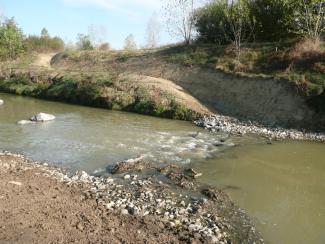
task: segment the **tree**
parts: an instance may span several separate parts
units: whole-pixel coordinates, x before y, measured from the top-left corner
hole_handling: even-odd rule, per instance
[[[107,42],[101,44],[99,44],[101,45],[97,48],[102,51],[107,51],[111,49],[111,47],[109,43]]]
[[[94,47],[90,39],[89,35],[81,34],[79,33],[77,37],[77,47],[82,50],[93,50],[94,48]]]
[[[194,30],[194,4],[194,0],[168,0],[164,8],[164,16],[168,32],[172,37],[181,38],[185,44],[190,44],[193,36]]]
[[[292,21],[295,27],[294,32],[300,35],[311,38],[316,39],[320,38],[323,33],[324,35],[325,29],[325,4],[324,0],[301,0],[297,1],[293,1],[294,5],[293,7],[294,11],[293,19]]]
[[[17,58],[20,54],[24,52],[24,36],[22,31],[17,25],[13,17],[9,19],[7,19],[2,23],[0,23],[0,58],[5,59],[9,59],[11,60]]]
[[[265,41],[270,42],[288,38],[292,37],[294,35],[290,31],[292,25],[289,20],[289,17],[293,15],[293,9],[291,6],[290,0],[248,0],[248,5],[251,17],[255,19],[254,37],[259,41]]]
[[[255,20],[251,18],[246,0],[236,0],[238,1],[231,0],[228,8],[226,12],[226,17],[227,27],[230,27],[225,30],[225,35],[230,41],[234,45],[237,56],[237,60],[239,61],[241,53],[242,45],[245,42],[249,41],[253,33]]]
[[[137,49],[137,46],[135,42],[133,34],[131,34],[127,36],[124,43],[124,49],[128,51],[131,51]]]
[[[44,27],[41,31],[41,38],[42,38],[46,39],[50,37],[48,30],[45,28]]]
[[[107,30],[105,26],[91,24],[88,28],[88,33],[89,39],[93,45],[93,46],[98,47],[103,43],[104,43],[107,37]]]
[[[147,43],[146,46],[148,48],[153,48],[157,47],[159,41],[160,29],[160,24],[157,18],[157,14],[154,13],[150,18],[147,25],[146,34]]]
[[[208,43],[227,44],[230,42],[225,36],[225,29],[227,29],[226,24],[227,24],[226,19],[226,13],[228,6],[227,0],[220,0],[218,1],[214,1],[197,10],[194,16],[195,22],[195,26],[198,33],[198,40],[202,42]]]

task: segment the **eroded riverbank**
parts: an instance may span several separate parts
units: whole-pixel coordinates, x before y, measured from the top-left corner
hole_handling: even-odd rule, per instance
[[[75,175],[69,175],[60,169],[27,160],[22,156],[6,152],[0,154],[1,194],[0,202],[2,211],[1,215],[6,217],[4,222],[0,221],[1,228],[0,237],[3,240],[19,242],[41,240],[48,242],[55,241],[61,241],[65,242],[86,240],[92,242],[111,241],[132,243],[155,242],[173,243],[184,242],[235,243],[263,243],[261,238],[244,212],[236,207],[225,194],[218,190],[210,188],[204,189],[197,183],[193,182],[205,195],[195,192],[186,191],[182,192],[170,183],[161,180],[157,175],[143,176],[138,179],[133,173],[132,178],[119,176],[99,177],[91,176],[84,172],[80,172]]]

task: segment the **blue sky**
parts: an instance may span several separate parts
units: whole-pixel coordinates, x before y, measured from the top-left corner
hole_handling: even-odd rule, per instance
[[[100,26],[106,30],[106,40],[111,44],[113,48],[122,48],[124,40],[128,34],[133,34],[138,45],[145,45],[145,32],[148,20],[154,13],[159,14],[161,7],[162,0],[0,0],[0,11],[7,17],[14,17],[20,26],[26,34],[39,34],[43,27],[47,28],[51,36],[59,36],[65,40],[75,41],[78,33],[87,33],[89,25]],[[160,44],[169,43],[173,41],[165,31],[161,32]]]

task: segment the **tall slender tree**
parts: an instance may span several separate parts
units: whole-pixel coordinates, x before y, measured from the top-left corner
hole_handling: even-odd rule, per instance
[[[193,37],[194,32],[195,28],[194,14],[195,8],[195,0],[167,0],[164,9],[164,17],[168,32],[174,38],[181,38],[185,44],[190,44]]]
[[[146,47],[149,48],[153,48],[157,47],[159,41],[160,33],[160,23],[157,17],[157,15],[155,12],[150,18],[147,24],[146,35]]]

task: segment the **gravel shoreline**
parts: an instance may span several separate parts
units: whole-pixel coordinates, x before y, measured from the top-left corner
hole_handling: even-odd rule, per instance
[[[84,199],[92,200],[96,201],[97,205],[103,207],[110,213],[119,214],[122,216],[132,216],[141,219],[149,217],[154,219],[156,224],[167,231],[172,232],[180,242],[191,243],[263,243],[261,236],[255,229],[252,223],[243,210],[234,205],[224,193],[217,189],[201,185],[193,180],[191,189],[178,187],[158,174],[135,174],[135,172],[125,172],[122,174],[103,176],[92,176],[83,171],[72,174],[59,168],[51,167],[46,163],[34,162],[27,160],[21,155],[13,154],[9,152],[2,152],[0,156],[9,156],[22,159],[30,167],[41,170],[43,176],[55,179],[65,185],[77,187],[82,189]]]
[[[207,129],[212,132],[223,131],[232,134],[236,134],[243,135],[251,133],[251,134],[255,134],[269,138],[271,140],[282,140],[286,139],[297,140],[301,140],[321,142],[325,142],[325,134],[321,133],[308,132],[290,129],[286,129],[279,127],[271,128],[273,127],[266,127],[256,122],[248,121],[241,121],[235,118],[226,116],[218,115],[208,115],[210,116],[205,116],[193,122],[198,126]]]

